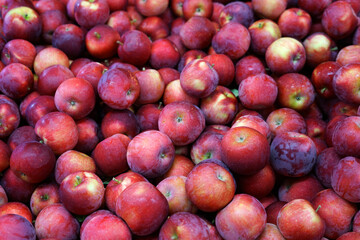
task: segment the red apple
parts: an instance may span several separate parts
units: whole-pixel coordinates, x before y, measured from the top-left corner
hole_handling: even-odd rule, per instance
[[[108,4],[106,0],[77,0],[74,5],[74,16],[76,21],[80,26],[84,28],[89,29],[99,24],[105,24],[109,17],[110,13],[109,5]]]
[[[194,163],[188,158],[182,155],[176,154],[172,165],[170,169],[162,176],[162,179],[164,179],[171,176],[187,176],[194,166]]]
[[[7,203],[8,201],[8,199],[5,191],[3,187],[1,185],[0,188],[0,206],[1,206]]]
[[[265,67],[261,60],[255,56],[253,55],[249,55],[242,58],[236,63],[235,70],[235,79],[237,86],[241,83],[241,81],[251,76],[264,73],[265,75]]]
[[[0,94],[0,117],[1,115],[0,124],[0,138],[2,138],[10,136],[13,131],[19,126],[20,122],[20,115],[19,110],[17,105],[13,100],[9,98],[4,95]]]
[[[341,121],[334,131],[332,137],[332,142],[335,150],[338,155],[343,156],[349,156],[360,157],[360,153],[359,148],[360,140],[358,136],[360,118],[360,116],[350,116]]]
[[[283,37],[291,37],[300,40],[306,37],[310,31],[310,29],[312,22],[311,16],[307,12],[302,9],[298,8],[290,8],[283,11],[279,17],[278,22],[278,23],[281,33]]]
[[[244,2],[233,2],[231,3],[225,5],[225,6],[220,13],[219,18],[219,24],[222,26],[230,22],[236,22],[248,27],[253,23],[254,19],[254,14],[251,8]]]
[[[130,16],[129,16],[128,12],[124,11],[111,11],[111,13],[107,22],[107,25],[111,27],[118,32],[120,36],[121,36],[126,32],[134,28],[131,22]]]
[[[11,63],[6,66],[1,70],[0,75],[0,91],[7,96],[13,99],[17,99],[21,98],[25,96],[32,91],[34,83],[34,77],[30,69],[24,65],[20,63]]]
[[[43,95],[48,95],[52,96],[55,94],[56,90],[60,84],[66,80],[74,77],[74,75],[72,71],[66,66],[60,65],[61,64],[57,64],[48,67],[43,70],[38,77],[37,85],[37,89],[40,94]]]
[[[213,4],[211,0],[184,0],[182,6],[183,12],[185,19],[189,19],[194,16],[200,16],[208,18],[210,18],[212,14],[213,10]]]
[[[327,6],[331,4],[332,1],[330,0],[322,0],[318,1],[306,0],[298,0],[298,6],[302,9],[303,9],[315,17],[317,16],[321,16],[321,15]]]
[[[233,81],[235,73],[235,69],[234,64],[229,57],[223,54],[213,54],[205,57],[203,59],[209,62],[213,67],[218,74],[219,78],[219,85],[226,86],[230,85]]]
[[[355,63],[359,64],[360,62],[359,54],[360,52],[360,46],[358,45],[349,45],[341,49],[336,57],[336,62],[343,66],[351,63]]]
[[[15,214],[23,217],[26,219],[31,223],[32,223],[33,219],[32,214],[29,208],[29,207],[22,203],[18,202],[8,202],[0,207],[0,217],[4,215],[11,214]]]
[[[25,112],[25,117],[27,121],[27,122],[30,126],[35,127],[36,124],[39,119],[48,113],[57,111],[54,100],[53,96],[42,95],[38,97],[31,101]]]
[[[335,94],[341,101],[352,104],[360,104],[360,97],[358,91],[358,87],[360,83],[358,79],[352,76],[360,74],[360,62],[358,63],[354,63],[343,66],[335,73],[332,84]]]
[[[272,20],[276,20],[286,8],[287,6],[287,0],[252,0],[251,3],[252,3],[253,11],[259,16],[263,18],[267,18]]]
[[[24,65],[30,69],[32,69],[34,61],[36,54],[35,46],[33,44],[26,40],[22,39],[13,39],[6,43],[3,48],[1,54],[1,60],[5,65],[9,65],[11,63],[20,63]]]
[[[191,153],[190,151],[191,160],[196,164],[197,164],[204,160],[209,159],[221,159],[222,155],[220,144],[223,137],[223,134],[212,132],[206,132],[204,131],[191,146]]]
[[[58,26],[55,30],[52,35],[52,46],[53,46],[63,51],[68,57],[72,59],[76,59],[81,56],[85,48],[85,34],[83,29],[82,29],[78,26],[74,24],[68,23],[70,24],[65,24]]]
[[[335,95],[332,84],[334,76],[337,71],[341,66],[341,65],[333,61],[329,61],[319,64],[313,71],[311,77],[311,81],[316,91],[321,97],[326,98],[331,98],[335,97]]]
[[[169,0],[145,0],[147,1],[139,0],[135,0],[135,4],[136,8],[143,16],[148,16],[146,17],[153,16],[154,16],[162,14],[167,8],[169,4]]]
[[[142,105],[152,103],[156,103],[163,96],[164,88],[165,90],[165,85],[163,80],[160,74],[157,70],[153,69],[145,69],[137,72],[136,71],[135,76],[138,80],[141,89],[140,94],[135,103],[139,105]]]
[[[215,220],[215,225],[221,236],[225,239],[256,239],[264,231],[266,223],[266,212],[264,208],[260,202],[255,198],[249,195],[245,194],[236,194],[233,199],[227,206],[217,213]]]
[[[143,105],[137,110],[136,114],[136,118],[138,122],[140,129],[140,131],[153,130],[158,130],[158,121],[160,113],[163,107],[161,102],[158,104],[147,104]]]
[[[30,206],[32,214],[36,216],[40,213],[40,211],[46,207],[55,203],[59,203],[60,201],[58,189],[58,186],[54,183],[46,183],[48,184],[43,184],[38,186],[34,191],[31,196],[30,202]]]
[[[285,239],[280,232],[276,224],[266,223],[265,229],[264,230],[261,234],[257,239],[258,240],[276,239],[277,240],[285,240]]]
[[[64,66],[68,68],[69,66],[69,60],[67,56],[64,52],[59,49],[52,47],[48,47],[38,52],[34,60],[34,69],[35,73],[39,76],[42,72],[42,71],[51,66],[59,64]]]
[[[36,238],[36,233],[34,227],[31,222],[28,221],[28,220],[23,217],[16,214],[6,214],[8,215],[1,216],[0,219],[0,233],[3,239],[11,239],[18,240],[22,239],[31,240],[35,240]]]
[[[149,62],[152,67],[156,69],[165,68],[172,68],[176,66],[180,59],[180,54],[176,46],[173,42],[168,39],[158,39],[152,43],[151,52]]]
[[[144,19],[143,20],[138,27],[138,31],[139,30],[145,34],[150,38],[150,40],[154,41],[165,38],[169,35],[170,32],[168,24],[160,17],[158,16],[152,16]]]

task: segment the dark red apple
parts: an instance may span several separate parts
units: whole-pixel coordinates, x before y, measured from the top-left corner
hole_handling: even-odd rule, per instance
[[[1,70],[0,75],[0,91],[7,96],[13,99],[17,99],[21,98],[25,96],[33,90],[34,81],[34,77],[32,72],[29,68],[24,65],[20,63],[11,63],[6,66]]]
[[[83,52],[85,48],[85,34],[83,29],[82,29],[78,26],[74,24],[68,23],[70,24],[65,24],[58,26],[55,30],[52,35],[52,46],[53,46],[61,50],[71,59],[75,59],[79,57]]]
[[[222,26],[230,22],[236,22],[248,27],[253,23],[254,19],[254,14],[252,9],[244,2],[231,2],[233,3],[226,4],[220,13],[219,18],[219,24]]]
[[[335,129],[332,135],[332,141],[335,152],[341,156],[349,156],[360,157],[360,153],[359,148],[360,141],[358,132],[360,131],[360,116],[351,116],[342,120],[339,124]]]
[[[29,221],[31,223],[32,223],[33,219],[31,211],[30,211],[29,207],[22,203],[18,202],[9,202],[1,206],[0,207],[0,217],[4,215],[11,214],[15,214],[23,217]]]
[[[16,214],[8,214],[0,217],[0,233],[2,237],[2,238],[7,239],[19,240],[23,239],[30,240],[36,240],[36,234],[35,229],[31,222],[30,222],[26,219],[23,217]]]
[[[55,203],[59,203],[60,201],[58,189],[58,186],[54,183],[44,183],[46,184],[39,185],[34,191],[31,196],[30,203],[31,212],[36,216],[40,213],[40,211],[46,207]]]
[[[4,45],[4,46],[1,53],[1,60],[5,65],[9,65],[11,63],[20,63],[24,65],[30,69],[32,69],[34,61],[36,54],[36,50],[34,45],[30,42],[26,40],[22,39],[14,39],[9,41]]]
[[[10,158],[12,151],[12,150],[4,141],[0,140],[0,172],[2,172],[9,167],[10,163]]]
[[[20,113],[17,104],[11,99],[2,94],[0,94],[0,117],[1,115],[0,122],[0,138],[4,138],[10,136],[13,131],[19,126],[20,122]]]
[[[76,123],[78,129],[79,135],[77,144],[74,149],[84,153],[89,153],[93,150],[100,140],[100,133],[99,128],[100,130],[98,123],[94,120],[90,118],[83,118],[85,119],[78,120]]]
[[[156,16],[162,14],[167,8],[169,4],[169,0],[135,0],[135,6],[136,8],[142,15],[147,17],[152,16]]]
[[[89,29],[99,24],[105,24],[109,17],[110,13],[109,4],[108,6],[107,0],[77,0],[74,5],[74,16],[76,21],[80,26],[84,28]]]

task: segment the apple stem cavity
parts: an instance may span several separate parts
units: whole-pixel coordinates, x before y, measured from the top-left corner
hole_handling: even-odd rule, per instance
[[[77,175],[75,178],[76,178],[74,186],[76,187],[81,184],[82,180],[80,176]]]
[[[101,37],[101,36],[98,32],[94,32],[95,37],[98,39],[102,38]]]
[[[41,200],[45,201],[49,199],[49,195],[47,194],[43,194],[45,195],[41,195],[40,199],[41,197]]]

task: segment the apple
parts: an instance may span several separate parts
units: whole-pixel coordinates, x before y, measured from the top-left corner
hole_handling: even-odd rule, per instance
[[[163,80],[160,74],[157,70],[153,69],[146,69],[137,72],[136,71],[135,76],[138,80],[141,89],[140,94],[135,103],[135,104],[140,105],[155,103],[160,100],[163,94],[165,87],[164,81]]]
[[[34,77],[31,70],[23,64],[19,63],[11,63],[6,66],[1,70],[0,75],[0,91],[7,96],[13,99],[17,99],[21,98],[25,96],[32,91],[34,83]]]
[[[305,239],[321,239],[324,235],[326,226],[324,221],[313,207],[309,201],[302,199],[295,199],[288,203],[283,206],[278,215],[277,220],[277,225],[282,235],[287,239],[292,239],[296,240]],[[295,220],[297,224],[293,224]],[[304,216],[300,218],[299,216]]]
[[[139,174],[131,171],[127,171],[113,178],[106,187],[105,192],[105,199],[107,208],[111,211],[114,212],[116,211],[116,202],[121,193],[129,186],[137,182],[144,181],[148,181],[146,178]]]
[[[121,10],[117,10],[119,11],[111,11],[109,18],[107,22],[107,25],[111,27],[118,32],[121,37],[126,31],[128,31],[135,28],[134,27],[131,22],[130,16],[129,16],[128,12]]]
[[[267,138],[262,134],[256,130],[252,128],[246,127],[235,127],[226,132],[224,136],[221,141],[222,159],[221,159],[230,169],[234,173],[242,175],[250,175],[254,174],[263,168],[269,160],[270,154],[270,147]]]
[[[265,67],[261,60],[257,57],[253,55],[243,56],[236,64],[235,69],[235,81],[238,87],[242,80],[243,80],[251,76],[263,73],[265,74]]]
[[[287,1],[285,0],[274,0],[276,1],[270,0],[253,0],[251,1],[253,9],[255,13],[255,14],[263,18],[269,19],[271,20],[275,20],[280,16],[282,12],[284,12],[287,6]]]
[[[355,13],[353,9],[349,3],[345,1],[336,1],[327,6],[324,11],[321,18],[321,22],[325,32],[332,38],[336,40],[343,39],[348,36],[352,34],[355,30],[357,26],[358,21]]]
[[[331,189],[327,189],[318,193],[312,201],[312,204],[315,210],[319,207],[319,209],[317,212],[320,216],[325,222],[326,228],[324,236],[330,239],[336,239],[343,234],[350,231],[351,225],[352,220],[358,209],[357,209],[356,205],[345,200],[339,196]]]
[[[209,18],[211,17],[213,10],[213,4],[211,0],[184,0],[182,5],[182,9],[183,13],[185,19],[189,19],[194,16],[199,16]]]
[[[163,194],[153,185],[149,182],[141,181],[142,182],[137,182],[129,186],[121,193],[116,202],[116,215],[122,218],[127,224],[133,234],[140,236],[150,235],[159,229],[168,216],[169,206],[167,201]]]
[[[36,240],[36,234],[35,229],[31,222],[30,222],[25,218],[19,215],[15,214],[8,214],[0,217],[0,233],[3,239],[11,239],[18,240],[22,239],[31,240]]]
[[[340,121],[339,124],[334,130],[332,137],[332,141],[335,152],[341,156],[349,156],[360,157],[359,147],[358,146],[360,142],[357,136],[357,131],[359,131],[359,126],[360,116],[351,116]]]
[[[57,48],[61,50],[71,59],[78,59],[78,57],[80,57],[83,52],[85,48],[85,34],[83,29],[78,26],[74,24],[69,23],[67,24],[63,24],[57,27],[55,30],[52,35],[52,46]]]
[[[254,22],[250,25],[248,29],[251,36],[251,49],[256,53],[263,56],[266,52],[266,50],[271,43],[278,39],[282,36],[280,29],[277,23],[269,19],[261,19]]]
[[[18,202],[9,202],[1,206],[0,207],[0,217],[4,215],[11,214],[15,214],[23,217],[29,221],[31,223],[32,223],[33,219],[31,211],[30,211],[29,207],[22,203]]]
[[[287,202],[282,201],[278,200],[276,200],[276,201],[270,204],[265,208],[267,215],[267,223],[275,224],[276,226],[277,222],[277,218],[278,214],[281,209]]]
[[[178,71],[181,73],[185,66],[190,62],[196,59],[201,59],[208,55],[204,51],[200,50],[188,50],[182,55],[180,60],[178,64]]]
[[[334,61],[325,61],[327,62],[320,63],[313,71],[311,77],[311,81],[316,91],[321,97],[326,98],[331,98],[335,97],[335,94],[333,88],[333,80],[335,73],[340,69],[341,65]]]
[[[12,171],[16,174],[16,176],[27,182],[32,183],[39,183],[45,180],[52,172],[55,166],[56,158],[50,147],[44,144],[34,141],[30,141],[21,144],[15,148],[11,155],[10,160],[10,167]]]
[[[39,92],[34,90],[33,91],[23,98],[19,105],[20,115],[23,117],[25,117],[25,112],[31,101],[38,97],[39,96],[40,96]]]
[[[258,240],[274,239],[281,240],[285,240],[285,239],[280,232],[276,224],[268,223],[267,222],[264,230],[261,234],[257,239]]]
[[[241,24],[245,26],[245,27],[249,27],[254,21],[254,14],[251,8],[244,2],[231,2],[233,3],[226,4],[222,10],[221,11],[219,17],[219,24],[222,26],[230,22],[236,22]]]
[[[120,218],[106,210],[100,210],[86,217],[86,218],[81,227],[80,232],[80,239],[88,239],[92,238],[101,239],[105,234],[107,238],[112,239],[131,240],[132,238],[130,230],[124,221]],[[104,211],[103,213],[99,213],[100,211]],[[85,220],[90,219],[87,221]]]
[[[317,155],[316,154],[316,147],[314,143],[311,138],[304,134],[296,132],[284,132],[276,135],[271,144],[270,150],[271,154],[270,162],[276,173],[284,176],[295,177],[299,177],[304,176],[310,172],[313,168],[315,164]]]
[[[215,223],[216,227],[220,234],[224,239],[256,239],[264,231],[266,223],[266,212],[260,201],[250,195],[246,194],[236,194],[231,202],[224,208],[218,212],[215,219]]]
[[[33,127],[26,125],[25,126],[17,127],[19,128],[15,129],[9,137],[7,143],[11,150],[12,151],[19,145],[26,142],[32,141],[36,141],[39,139],[38,138]],[[7,149],[3,149],[2,154],[2,156],[6,156],[7,152]],[[1,156],[0,159],[3,159]]]
[[[106,104],[112,108],[121,110],[130,107],[136,100],[139,96],[140,92],[140,87],[139,83],[137,79],[133,74],[128,71],[117,68],[115,68],[107,71],[103,74],[98,83],[97,91],[100,97],[104,102]]]
[[[169,4],[169,0],[135,0],[135,6],[139,13],[146,17],[159,15],[163,13],[167,8]]]
[[[230,22],[224,25],[214,36],[212,39],[212,46],[215,52],[219,54],[224,54],[231,58],[234,61],[240,59],[246,53],[250,46],[251,41],[251,37],[249,32],[246,27],[239,23],[234,22]]]
[[[161,176],[169,170],[173,162],[175,155],[175,149],[171,140],[167,135],[159,131],[155,130],[149,130],[139,134],[132,139],[129,144],[127,149],[126,156],[127,162],[131,170],[140,174],[147,178],[153,178]]]
[[[355,63],[359,64],[360,62],[358,55],[360,51],[360,49],[358,45],[349,45],[341,49],[336,57],[336,62],[343,66],[351,63]]]
[[[360,104],[360,99],[357,92],[357,87],[359,84],[359,80],[351,76],[357,75],[359,74],[360,68],[360,62],[358,63],[354,63],[343,66],[335,73],[332,84],[335,94],[341,101],[352,104]]]
[[[0,94],[0,113],[1,117],[0,122],[0,138],[2,138],[10,136],[13,131],[19,126],[20,122],[20,113],[17,104],[11,99],[2,94]]]
[[[298,72],[304,67],[306,59],[306,54],[305,49],[301,42],[300,42],[294,38],[288,37],[281,37],[270,44],[266,51],[265,55],[265,59],[268,66],[273,73],[280,75],[287,73]]]
[[[96,171],[96,167],[95,162],[92,158],[87,155],[77,151],[73,150],[68,150],[59,156],[56,162],[55,169],[54,173],[56,182],[60,185],[64,178],[73,173],[75,173],[81,171],[85,171],[95,173]]]
[[[205,221],[198,216],[191,213],[185,212],[179,212],[170,216],[165,222],[162,226],[159,233],[159,240],[172,239],[210,239],[210,234]]]
[[[349,232],[345,233],[338,238],[336,239],[341,240],[352,240],[356,239],[360,237],[360,233],[358,232]]]
[[[204,160],[209,159],[221,159],[222,155],[220,144],[223,137],[223,134],[208,131],[208,132],[204,131],[197,139],[193,144],[192,144],[190,153],[191,159],[195,164],[197,164]]]
[[[180,59],[180,54],[176,46],[173,42],[168,39],[158,39],[153,42],[151,48],[151,53],[150,57],[149,62],[152,67],[156,69],[167,68],[171,68],[175,67],[178,63]]]
[[[300,8],[290,8],[282,12],[278,20],[278,25],[280,29],[281,33],[283,37],[291,37],[300,40],[307,36],[310,31],[311,23],[312,25],[312,20],[310,14]]]
[[[37,86],[37,91],[42,95],[47,95],[52,96],[55,94],[56,90],[61,83],[66,80],[72,78],[74,78],[74,75],[72,71],[67,67],[63,65],[57,64],[45,68],[38,77]]]
[[[137,111],[136,114],[136,118],[138,122],[140,129],[140,131],[153,130],[158,130],[158,119],[161,111],[163,107],[161,102],[158,104],[145,104],[140,107]]]
[[[49,238],[74,240],[78,239],[80,229],[80,225],[79,223],[64,206],[63,204],[59,203],[54,203],[44,208],[38,215],[35,221],[35,225],[36,235],[41,239]]]
[[[205,118],[201,110],[196,106],[190,103],[181,101],[183,102],[174,102],[167,105],[163,109],[160,114],[158,122],[159,130],[167,135],[172,141],[176,146],[184,146],[191,143],[195,141],[204,129],[205,127]]]
[[[53,96],[43,95],[40,96],[31,101],[25,112],[25,118],[27,122],[30,126],[35,127],[36,124],[39,119],[48,113],[57,111]]]
[[[76,172],[69,175],[64,178],[60,185],[59,192],[60,199],[66,208],[72,213],[80,215],[87,215],[95,211],[100,208],[104,200],[105,189],[101,180],[96,174],[89,172],[79,171],[81,172]]]
[[[67,23],[68,21],[66,14],[59,10],[48,10],[46,11],[41,13],[40,15],[41,19],[47,19],[47,21],[42,21],[42,32],[41,37],[44,42],[51,44],[52,42],[52,36],[57,27]]]
[[[321,16],[321,15],[327,6],[328,6],[333,2],[330,0],[322,0],[314,2],[315,1],[309,0],[298,0],[298,6],[302,9],[306,11],[311,15],[315,17]]]
[[[188,175],[185,182],[185,187],[187,195],[192,203],[200,210],[206,212],[215,212],[220,210],[226,206],[233,198],[235,193],[236,187],[235,180],[230,172],[225,168],[218,164],[204,161],[204,162],[197,164],[191,171]]]
[[[144,19],[143,20],[138,27],[138,29],[149,37],[151,41],[154,41],[165,38],[169,35],[170,32],[168,24],[161,17],[157,16],[152,16]]]
[[[185,188],[186,178],[185,176],[171,176],[166,178],[165,178],[156,185],[156,187],[166,198],[168,202],[169,206],[169,215],[173,215],[178,212],[183,212],[196,213],[197,209],[194,204],[190,199],[187,193]]]
[[[9,167],[10,163],[10,159],[12,152],[12,150],[4,141],[0,140],[0,150],[1,148],[0,155],[0,172],[2,172]]]
[[[111,110],[105,114],[101,122],[101,132],[104,138],[107,138],[115,134],[119,133],[124,134],[130,138],[131,139],[135,137],[140,131],[140,128],[138,123],[137,122],[135,114],[131,111],[127,109],[123,109],[125,110]]]
[[[36,54],[36,50],[34,45],[30,42],[26,40],[22,39],[14,39],[9,41],[4,45],[4,46],[1,53],[1,60],[5,65],[9,65],[11,63],[20,63],[24,65],[30,69],[32,69],[34,61]]]
[[[186,177],[190,172],[194,166],[195,164],[188,158],[182,155],[176,154],[172,165],[168,171],[162,176],[162,179],[173,176],[184,176]]]
[[[39,39],[42,32],[42,20],[39,14],[33,9],[29,7],[25,6],[19,6],[14,8],[13,8],[4,15],[3,16],[3,22],[2,26],[4,37],[9,41],[13,39],[23,39],[31,42],[35,42]]]
[[[74,16],[76,21],[80,26],[84,28],[89,29],[99,24],[105,24],[109,17],[110,13],[109,5],[108,4],[106,0],[77,0],[74,5]]]
[[[59,49],[58,49],[54,47],[48,47],[39,51],[36,56],[34,60],[34,70],[35,74],[39,76],[42,72],[42,71],[51,66],[59,64],[64,66],[68,68],[70,64],[69,59],[65,53]]]
[[[158,69],[158,73],[159,72],[161,76],[164,81],[165,86],[166,86],[172,81],[176,80],[180,78],[180,72],[173,68],[160,68],[162,69]]]
[[[213,65],[213,67],[218,74],[219,78],[219,85],[225,86],[229,86],[233,81],[235,73],[235,67],[233,63],[229,57],[223,54],[210,54],[212,55],[205,56],[203,59],[209,62],[212,67]]]
[[[36,216],[46,207],[55,203],[59,203],[60,201],[58,189],[58,186],[54,183],[45,183],[40,185],[34,190],[34,191],[31,196],[30,203],[30,208],[33,215]]]

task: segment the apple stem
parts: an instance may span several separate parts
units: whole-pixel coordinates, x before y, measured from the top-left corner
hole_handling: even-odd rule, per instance
[[[49,199],[49,195],[48,194],[44,194],[43,196],[42,194],[40,198],[43,200],[48,200]]]
[[[133,19],[129,22],[132,24],[136,23],[138,21],[135,19]]]
[[[258,28],[263,28],[264,24],[265,23],[260,22],[259,24],[258,22]]]
[[[237,98],[239,95],[239,91],[237,89],[233,89],[231,90],[235,97]]]
[[[144,67],[143,66],[142,71],[145,71],[147,69]]]
[[[80,183],[81,185],[81,177],[77,175],[75,178],[76,178],[75,183],[75,187],[79,185]]]
[[[330,49],[332,51],[338,51],[338,47],[336,46]]]
[[[5,53],[5,57],[9,59],[10,59],[10,55],[7,53]]]
[[[321,205],[319,205],[315,211],[317,213],[321,207]]]
[[[122,46],[123,46],[123,43],[120,41],[116,41],[116,43]]]
[[[98,39],[102,38],[101,37],[101,36],[98,32],[94,32],[95,37]]]
[[[112,180],[116,182],[118,184],[122,184],[120,183],[122,182],[114,177]]]
[[[160,101],[157,108],[160,110],[161,108],[163,103],[161,102]]]

